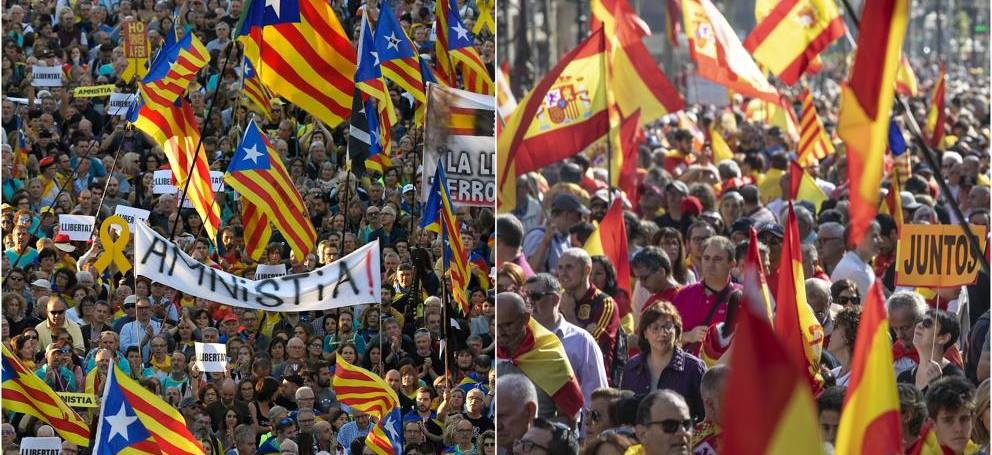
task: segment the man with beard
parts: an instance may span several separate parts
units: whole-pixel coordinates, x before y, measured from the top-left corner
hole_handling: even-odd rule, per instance
[[[121,205],[126,206],[130,203],[124,198],[122,198],[119,191],[120,183],[117,177],[109,176],[106,182],[106,190],[104,196],[103,206],[101,210],[107,215],[115,213],[117,205]]]
[[[313,365],[311,372],[310,385],[315,397],[314,410],[322,415],[326,414],[336,402],[336,395],[331,385],[333,377],[329,367],[329,363],[324,361],[319,361]]]
[[[420,422],[421,427],[424,431],[425,437],[434,443],[442,443],[441,435],[443,431],[436,421],[438,415],[431,409],[432,399],[432,393],[430,389],[426,387],[422,387],[417,391],[415,407],[403,415],[404,426],[408,422]]]

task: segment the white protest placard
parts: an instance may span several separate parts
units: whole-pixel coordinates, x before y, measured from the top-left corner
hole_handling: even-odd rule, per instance
[[[117,205],[114,214],[120,216],[128,221],[129,227],[132,232],[135,228],[135,219],[142,222],[147,221],[150,214],[150,211],[138,208],[122,205]]]
[[[95,216],[59,214],[59,233],[67,234],[71,241],[89,241],[91,236],[95,222]]]
[[[226,191],[224,181],[225,171],[210,171],[210,176],[213,189],[216,192],[222,192]]]
[[[257,265],[255,273],[255,280],[259,280],[264,279],[282,276],[286,275],[287,272],[285,263],[281,263],[276,265],[262,264]]]
[[[423,161],[424,176],[419,199],[423,202],[427,201],[436,171],[439,158],[445,167],[449,193],[453,204],[457,206],[479,206],[492,207],[496,201],[496,156],[494,136],[495,132],[495,98],[431,84],[429,84],[427,123],[440,121],[449,124],[440,126],[430,125],[426,128]]]
[[[59,66],[42,66],[34,65],[32,68],[32,78],[31,85],[35,87],[59,87],[63,85],[63,77],[62,68]]]
[[[20,440],[20,455],[59,455],[61,451],[62,442],[59,437],[25,437]]]
[[[135,248],[135,275],[147,277],[155,282],[163,282],[180,292],[230,306],[271,311],[316,311],[356,305],[381,302],[380,254],[378,240],[366,244],[339,260],[313,271],[258,280],[251,280],[216,269],[195,260],[174,243],[161,236],[145,224],[137,222],[134,234]]]
[[[201,372],[225,372],[228,358],[226,351],[226,344],[218,343],[205,343],[195,342],[195,363]]]
[[[107,108],[107,115],[125,116],[135,99],[136,94],[130,93],[111,93]]]
[[[172,171],[167,169],[165,170],[156,170],[153,174],[153,194],[174,194],[178,192],[178,190],[172,182]]]

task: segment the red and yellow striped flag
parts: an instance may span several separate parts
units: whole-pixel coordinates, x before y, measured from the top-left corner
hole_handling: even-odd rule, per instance
[[[202,219],[208,238],[215,239],[221,222],[219,206],[215,200],[206,153],[201,144],[200,148],[194,149],[200,142],[200,132],[190,104],[186,99],[180,99],[178,106],[172,105],[162,109],[155,109],[148,105],[142,106],[138,112],[138,117],[133,126],[142,131],[164,150],[178,188],[182,188],[186,184],[187,178],[191,178],[187,196]],[[192,174],[189,173],[192,164]]]
[[[918,82],[915,74],[907,58],[903,55],[900,59],[900,64],[897,72],[895,89],[899,93],[905,96],[917,96],[918,92]]]
[[[858,453],[885,455],[902,454],[900,406],[896,384],[889,330],[881,283],[877,279],[871,287],[865,301],[856,339],[850,377],[836,440],[836,454]]]
[[[33,371],[28,370],[10,353],[5,343],[2,347],[2,363],[0,363],[0,374],[2,374],[2,410],[26,414],[37,418],[51,426],[61,438],[80,446],[89,447],[90,429],[86,422],[59,397],[49,385],[35,375]]]
[[[848,167],[848,178],[850,182],[850,238],[852,242],[860,242],[877,212],[882,175],[882,167],[889,134],[890,114],[894,98],[895,80],[908,19],[908,0],[877,0],[865,3],[854,62],[848,81],[842,87],[840,114],[838,125],[838,133],[847,146]]]
[[[347,362],[341,355],[337,353],[333,381],[333,385],[337,400],[353,408],[369,414],[380,420],[399,404],[399,400],[394,390],[380,377],[374,373]]]
[[[623,205],[620,199],[615,199],[597,227],[585,242],[584,249],[592,256],[600,255],[605,256],[613,262],[616,273],[617,287],[623,290],[628,296],[632,295],[630,287],[631,277],[626,229],[623,214]],[[622,326],[629,333],[633,333],[635,325],[634,315],[629,304],[629,299],[624,299],[627,304],[623,307],[618,307]]]
[[[767,319],[756,314],[750,306],[742,306],[741,318],[732,343],[729,363],[730,371],[725,387],[721,409],[723,428],[721,453],[740,455],[820,455],[823,451],[814,401],[806,380],[789,357],[781,341],[772,331]]]
[[[926,130],[930,146],[935,149],[942,150],[945,133],[946,123],[945,98],[946,94],[946,66],[942,65],[933,89],[930,103],[930,107],[927,115]]]
[[[797,219],[790,200],[778,276],[778,288],[776,294],[776,309],[774,321],[776,333],[781,340],[786,352],[804,375],[812,391],[816,394],[823,388],[823,379],[819,373],[820,359],[824,332],[806,299],[805,287]]]
[[[786,0],[782,1],[764,0],[756,3],[756,16],[767,11],[765,17],[757,17],[757,24],[742,44],[753,55],[755,60],[763,65],[787,85],[792,85],[799,81],[800,77],[811,70],[820,53],[836,40],[844,35],[845,27],[839,10],[833,0]]]
[[[259,261],[269,243],[272,231],[269,222],[268,218],[263,211],[259,207],[252,203],[242,203],[242,224],[244,228],[244,232],[245,250],[251,259],[255,261]]]
[[[158,109],[164,109],[174,104],[178,98],[184,94],[201,69],[209,63],[210,55],[200,40],[192,33],[187,33],[178,42],[162,50],[140,84],[141,93],[146,103]]]
[[[573,419],[583,407],[584,398],[561,341],[534,319],[530,318],[523,340],[515,352],[506,352],[497,345],[497,358],[510,361],[523,371],[537,386],[551,397],[561,415]]]
[[[436,48],[437,69],[447,84],[454,86],[457,78],[455,74],[456,67],[460,67],[464,89],[477,93],[492,95],[495,87],[492,78],[474,45],[472,38],[461,19],[458,8],[454,0],[436,0]]]
[[[814,164],[835,152],[833,145],[826,133],[815,107],[812,94],[808,89],[804,88],[802,95],[802,112],[800,118],[800,139],[797,149],[798,160],[801,166],[806,167]]]

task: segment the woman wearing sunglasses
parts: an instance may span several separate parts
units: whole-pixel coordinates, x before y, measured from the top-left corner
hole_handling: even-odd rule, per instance
[[[918,365],[898,375],[897,382],[915,384],[916,388],[924,392],[931,383],[942,377],[952,375],[964,376],[964,371],[945,357],[945,353],[954,346],[959,337],[961,328],[959,323],[955,316],[943,310],[929,310],[926,314],[916,325],[913,337],[913,344],[919,355]]]

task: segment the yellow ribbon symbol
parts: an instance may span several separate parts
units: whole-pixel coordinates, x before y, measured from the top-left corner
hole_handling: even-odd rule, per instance
[[[130,240],[130,235],[128,222],[117,214],[104,220],[100,229],[100,240],[104,250],[97,261],[94,265],[97,270],[101,273],[113,262],[121,273],[125,273],[133,267],[124,254],[125,250]],[[119,237],[115,240],[111,239],[110,228],[115,225],[120,228]]]
[[[473,28],[473,33],[477,35],[484,29],[488,31],[491,34],[495,34],[495,24],[493,16],[493,11],[495,4],[495,0],[477,0],[477,6],[479,10],[479,16]]]

